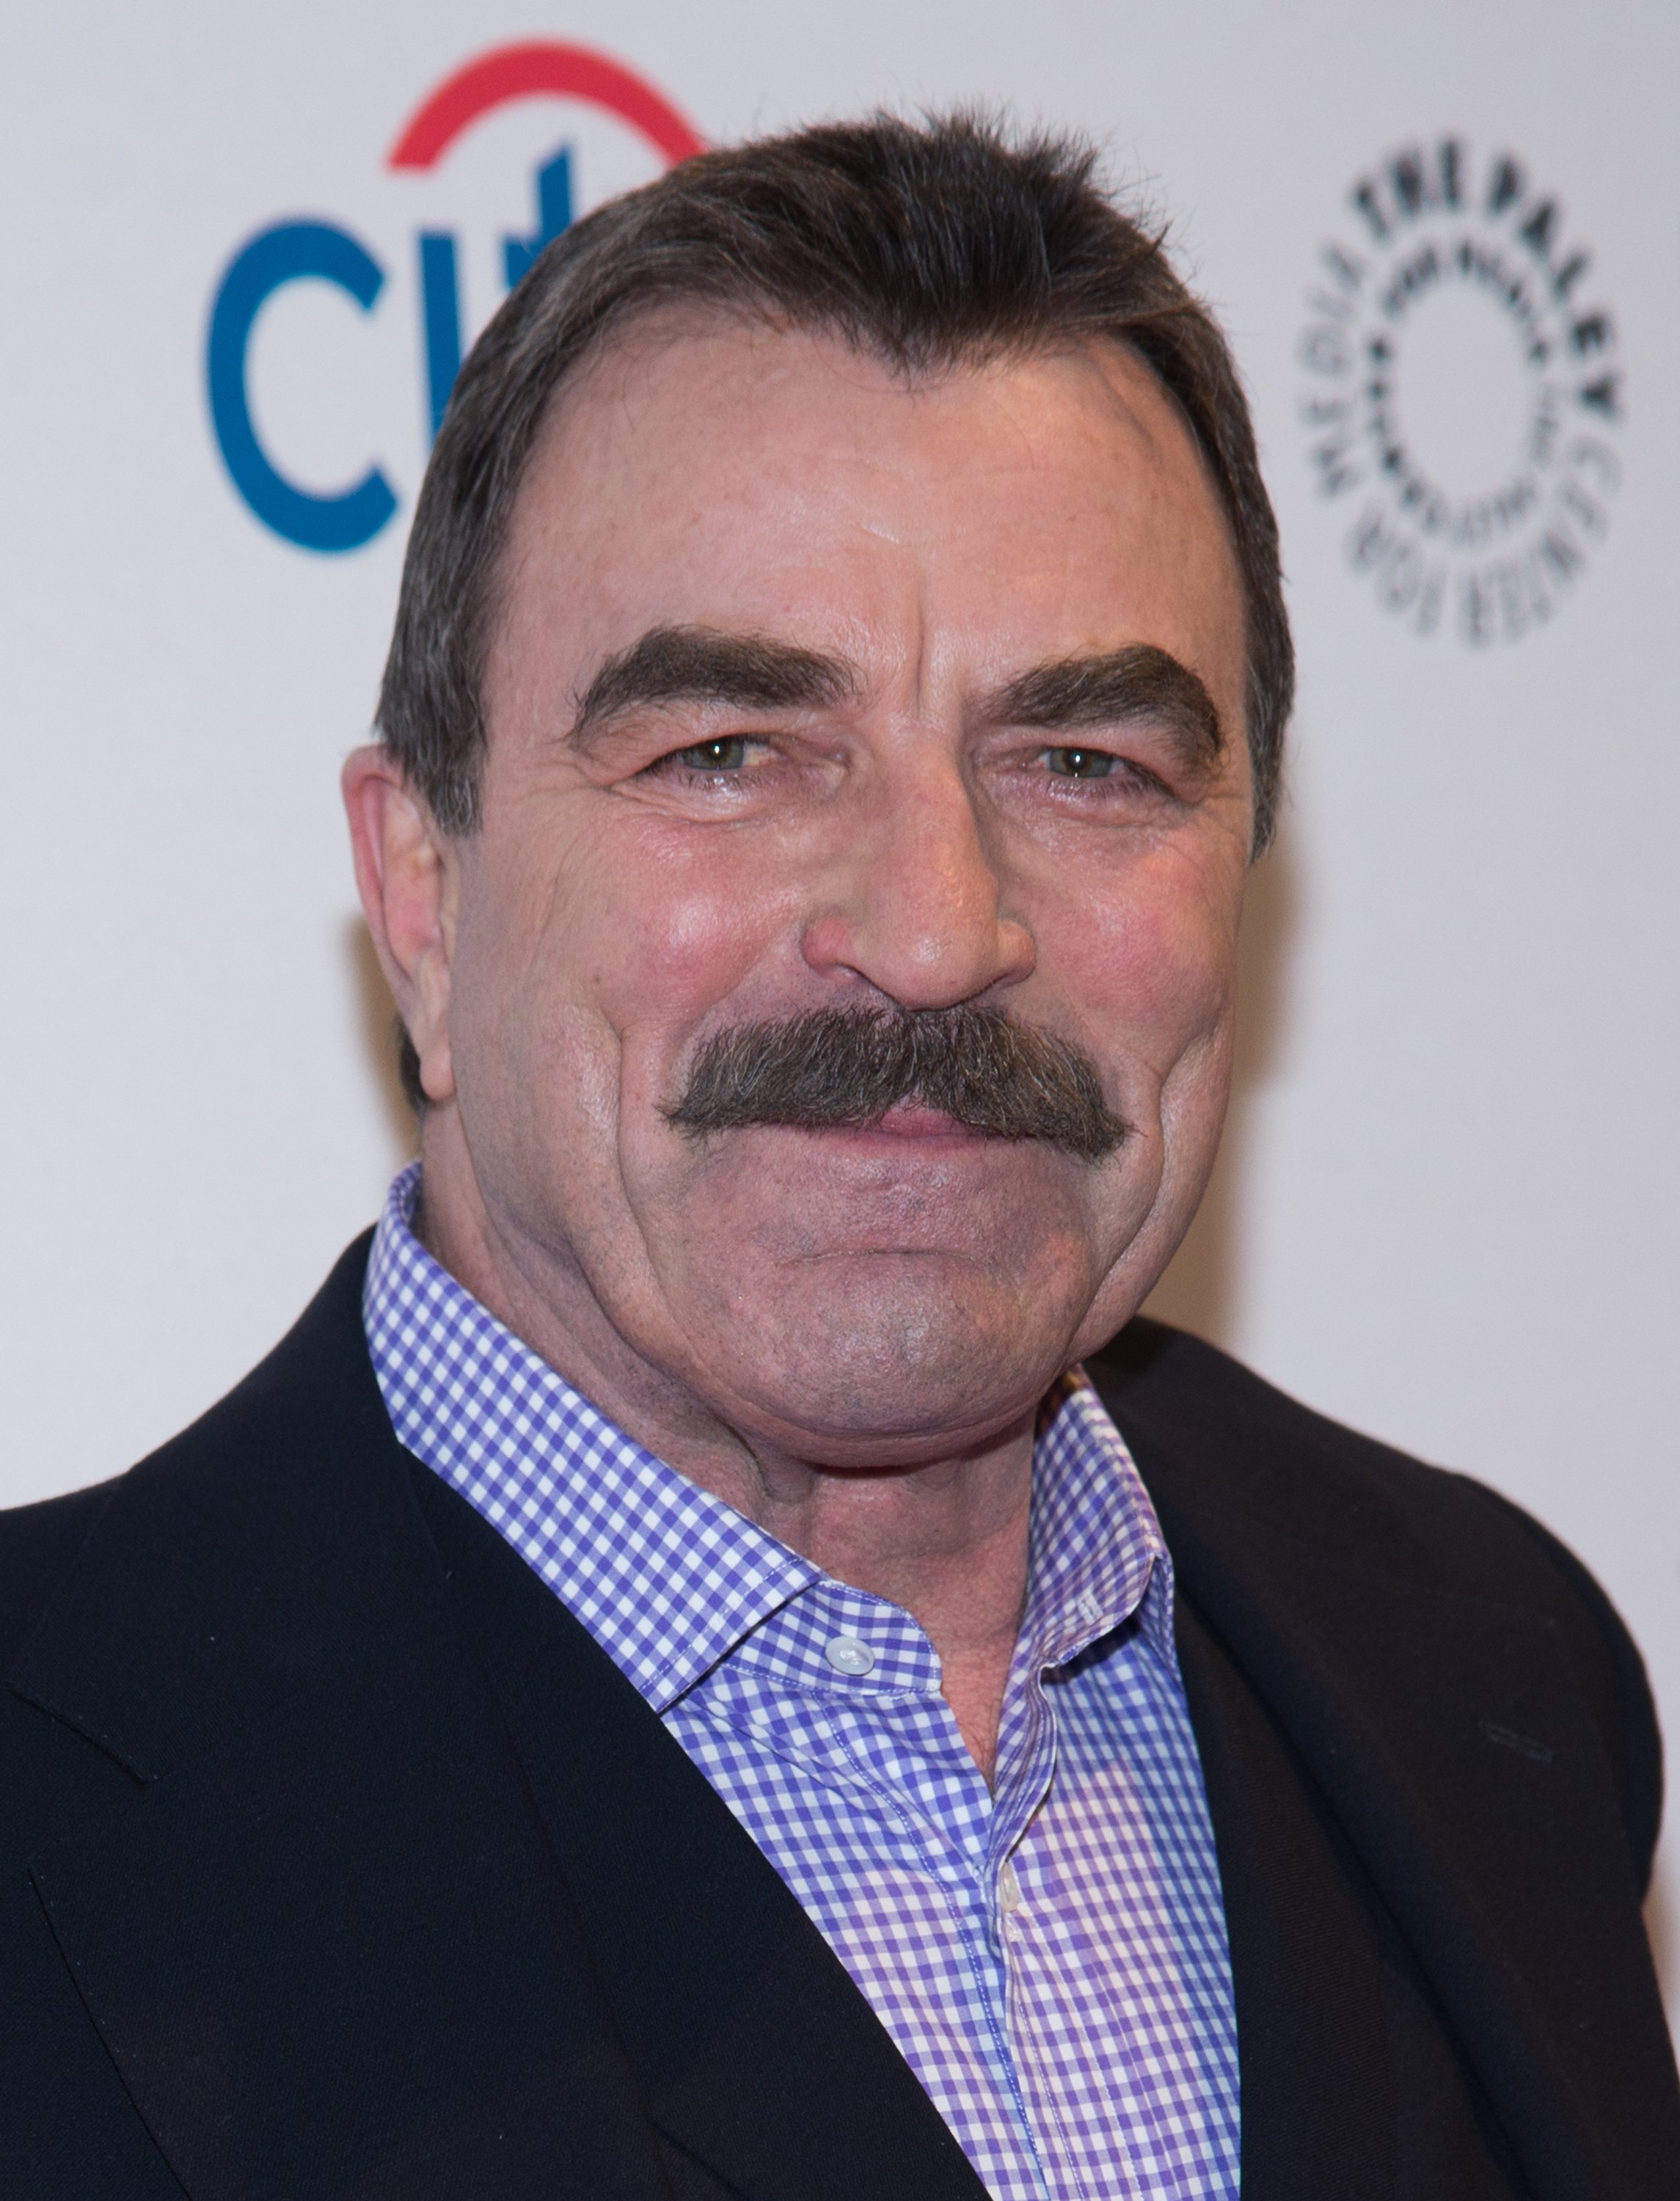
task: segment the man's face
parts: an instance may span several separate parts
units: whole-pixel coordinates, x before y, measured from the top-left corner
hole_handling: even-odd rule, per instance
[[[426,1138],[461,1142],[487,1232],[544,1302],[613,1335],[634,1364],[740,1434],[834,1464],[899,1464],[1018,1421],[1066,1362],[1126,1318],[1177,1245],[1207,1179],[1227,1092],[1237,930],[1251,830],[1239,582],[1215,501],[1185,429],[1146,369],[1113,347],[971,369],[910,384],[828,337],[690,320],[647,325],[598,359],[565,396],[536,451],[514,518],[485,696],[489,735],[479,829],[457,846],[446,1046],[428,1049],[427,1077],[444,1096]],[[670,1120],[708,1041],[835,1007],[934,1011],[988,1009],[1089,1060],[1126,1136],[1101,1159],[1042,1139],[990,1136],[912,1105],[868,1124],[688,1129]]]

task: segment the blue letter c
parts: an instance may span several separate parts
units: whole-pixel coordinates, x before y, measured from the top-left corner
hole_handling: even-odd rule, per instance
[[[220,452],[236,488],[259,519],[287,540],[316,552],[341,552],[360,548],[383,529],[397,509],[397,499],[382,472],[372,467],[355,485],[338,495],[319,496],[299,489],[279,474],[261,448],[252,424],[246,386],[247,351],[253,326],[263,304],[275,291],[291,281],[310,278],[334,284],[367,311],[384,285],[384,272],[363,246],[341,229],[323,223],[298,221],[274,226],[252,238],[231,261],[217,293],[210,320],[207,361],[209,407]]]

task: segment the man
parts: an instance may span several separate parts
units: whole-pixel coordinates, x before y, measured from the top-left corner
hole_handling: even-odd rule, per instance
[[[1493,1495],[1325,1424],[1203,1346],[1131,1318],[1185,1230],[1209,1173],[1227,1091],[1237,932],[1247,865],[1269,834],[1292,675],[1274,532],[1238,385],[1217,330],[1071,150],[958,121],[828,129],[701,159],[584,221],[547,252],[467,362],[417,511],[375,745],[350,759],[344,783],[364,906],[401,1012],[422,1153],[288,1341],[209,1417],[118,1482],[10,1517],[4,1529],[7,2192],[44,2197],[609,2196],[1389,2197],[1654,2201],[1680,2175],[1680,2099],[1639,1916],[1659,1817],[1659,1746],[1638,1657],[1597,1588],[1543,1531]]]

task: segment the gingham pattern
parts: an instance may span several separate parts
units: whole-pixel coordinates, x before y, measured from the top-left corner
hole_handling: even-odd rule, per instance
[[[1124,1443],[1088,1383],[1070,1375],[1046,1402],[1036,1450],[1031,1586],[1002,1723],[995,1795],[986,1788],[943,1698],[933,1646],[903,1611],[834,1580],[637,1446],[514,1337],[431,1259],[408,1229],[420,1182],[413,1168],[393,1184],[369,1259],[363,1310],[373,1361],[397,1437],[490,1519],[622,1669],[750,1833],[829,1941],[999,2201],[1229,2201],[1238,2193],[1238,2063],[1221,1893],[1200,1770],[1171,1639],[1171,1559]],[[836,1671],[825,1650],[840,1635],[865,1641],[876,1662],[863,1677]]]

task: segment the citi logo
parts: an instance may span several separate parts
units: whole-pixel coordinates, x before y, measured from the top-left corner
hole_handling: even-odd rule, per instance
[[[408,270],[415,308],[412,324],[422,421],[427,441],[436,433],[473,329],[585,206],[701,150],[704,143],[673,104],[639,76],[608,57],[577,45],[533,41],[497,49],[463,66],[423,100],[394,141],[384,164],[392,179],[410,182],[432,215],[411,229]],[[218,281],[209,314],[205,362],[209,409],[214,437],[232,487],[257,520],[286,541],[314,553],[350,553],[370,543],[392,521],[402,501],[377,457],[344,488],[320,488],[266,434],[252,382],[253,355],[264,309],[294,285],[324,285],[365,316],[379,310],[391,273],[375,249],[343,224],[315,217],[275,220],[239,246]],[[501,232],[480,273],[480,314],[468,310],[470,240],[460,226],[436,220],[439,193],[430,180],[472,158],[473,133],[500,109],[537,101],[547,146],[529,163],[525,222]],[[565,102],[565,134],[554,142],[550,109]]]

